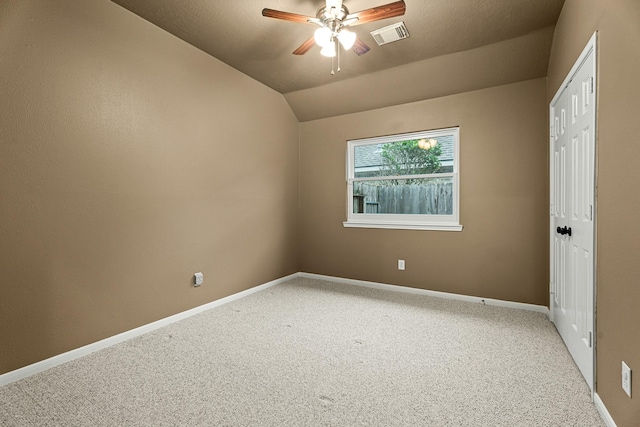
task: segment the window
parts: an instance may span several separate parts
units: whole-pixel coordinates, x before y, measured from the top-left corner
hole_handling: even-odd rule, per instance
[[[347,141],[347,198],[348,214],[344,227],[389,228],[433,230],[461,231],[462,227],[459,223],[459,127]]]

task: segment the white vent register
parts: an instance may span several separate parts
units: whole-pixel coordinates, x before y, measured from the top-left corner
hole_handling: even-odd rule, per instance
[[[408,30],[404,23],[404,22],[400,22],[369,32],[379,46],[396,41],[410,37],[409,36]]]

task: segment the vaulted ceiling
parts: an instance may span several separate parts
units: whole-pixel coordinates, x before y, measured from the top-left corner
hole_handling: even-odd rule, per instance
[[[262,8],[270,8],[314,17],[317,9],[325,4],[323,0],[111,0],[190,44],[283,94],[300,120],[307,120],[471,90],[545,76],[554,28],[565,0],[406,0],[406,15],[360,25],[353,28],[360,39],[372,49],[361,57],[350,51],[341,54],[341,71],[331,76],[332,60],[320,55],[320,48],[315,46],[302,57],[291,53],[312,35],[317,26],[262,17]],[[369,32],[374,30],[401,21],[405,22],[410,38],[378,46]],[[388,3],[393,0],[343,0],[349,11],[355,12]]]

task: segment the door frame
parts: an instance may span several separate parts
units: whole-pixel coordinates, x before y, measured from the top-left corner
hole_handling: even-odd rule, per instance
[[[597,335],[596,330],[597,298],[597,267],[598,263],[597,248],[597,213],[598,151],[598,81],[597,30],[592,36],[553,97],[549,105],[549,167],[549,211],[550,217],[549,230],[549,318],[554,324],[552,275],[554,274],[554,254],[553,239],[555,231],[553,214],[554,190],[555,181],[553,161],[554,155],[554,112],[553,107],[562,93],[569,85],[586,59],[590,54],[594,55],[594,136],[593,153],[594,169],[593,232],[593,290],[592,343],[593,368],[592,383],[587,385],[591,388],[592,398],[594,397],[596,381],[596,359]]]

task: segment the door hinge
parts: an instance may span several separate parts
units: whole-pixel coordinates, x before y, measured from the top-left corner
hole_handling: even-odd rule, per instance
[[[590,330],[588,333],[588,344],[589,348],[591,348],[593,343],[592,340],[592,333]]]
[[[590,77],[589,82],[589,89],[591,94],[595,93],[594,92],[594,77]]]
[[[590,213],[589,212],[590,220],[593,221],[593,205],[589,205]]]

